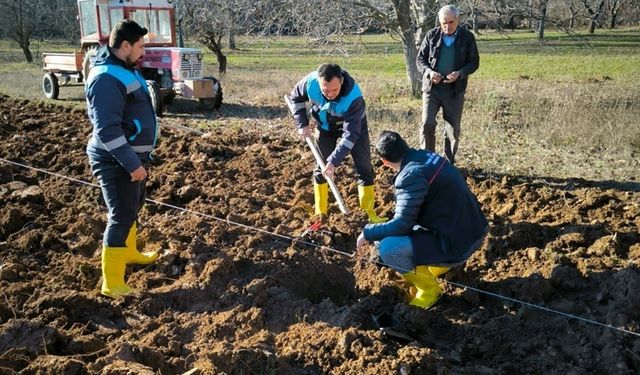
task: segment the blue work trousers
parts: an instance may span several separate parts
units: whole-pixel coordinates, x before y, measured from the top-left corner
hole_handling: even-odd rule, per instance
[[[360,136],[351,150],[352,155],[357,178],[358,185],[363,186],[369,186],[374,184],[374,180],[375,174],[372,166],[368,128],[366,124],[363,123]],[[326,164],[328,158],[334,151],[338,142],[342,139],[342,131],[330,131],[318,130],[317,143],[319,150]],[[327,182],[323,175],[320,167],[316,166],[313,175],[315,183],[320,184]]]
[[[96,176],[102,190],[103,197],[108,210],[108,218],[106,227],[103,238],[103,246],[110,247],[124,247],[128,233],[132,225],[137,219],[139,211],[144,204],[146,193],[146,180],[131,182],[131,176],[120,164],[115,161],[107,161],[95,160],[90,158],[90,164],[93,175]]]
[[[488,231],[488,227],[484,234],[471,245],[461,256],[456,259],[447,258],[447,255],[442,253],[437,247],[420,249],[428,254],[424,257],[428,261],[424,264],[416,264],[415,259],[415,249],[410,236],[395,236],[387,237],[376,243],[380,258],[386,265],[403,274],[412,271],[418,265],[423,265],[445,267],[454,267],[464,264],[469,257],[481,246]]]

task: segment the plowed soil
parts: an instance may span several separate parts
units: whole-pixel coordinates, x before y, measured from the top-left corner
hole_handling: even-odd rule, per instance
[[[153,265],[128,267],[126,278],[137,293],[114,301],[100,295],[100,249],[106,214],[99,189],[0,161],[0,374],[178,374],[186,372],[208,374],[522,374],[640,373],[640,337],[448,284],[453,282],[640,333],[640,193],[634,189],[622,190],[593,181],[571,180],[539,181],[507,176],[487,177],[480,171],[463,171],[492,224],[489,237],[466,265],[445,275],[446,295],[429,311],[412,308],[405,302],[406,286],[395,272],[359,257],[352,258],[330,250],[351,253],[366,217],[357,210],[357,189],[350,162],[338,169],[338,183],[352,213],[343,216],[333,203],[325,232],[313,232],[304,239],[331,249],[293,242],[311,222],[313,158],[302,143],[290,136],[291,122],[285,115],[242,127],[219,128],[202,136],[165,127],[150,171],[149,198],[211,216],[207,217],[150,203],[141,210],[139,247],[162,252]],[[84,112],[46,104],[0,97],[0,157],[92,183],[84,148],[91,129]],[[378,203],[384,215],[393,215],[392,175],[377,164]],[[163,125],[193,126],[185,116],[161,119]]]

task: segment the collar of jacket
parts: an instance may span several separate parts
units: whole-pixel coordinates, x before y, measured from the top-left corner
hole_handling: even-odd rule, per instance
[[[108,45],[104,45],[97,51],[96,55],[96,59],[94,63],[94,66],[109,64],[118,65],[123,67],[129,70],[133,70],[134,67],[128,65],[122,60],[116,56]]]
[[[444,36],[446,35],[443,31],[440,25],[439,27],[438,25],[437,30],[438,37],[437,38],[437,42],[436,46],[439,47],[443,42]],[[455,37],[457,40],[457,36],[460,30],[460,26],[459,25],[456,29],[456,30],[451,36],[451,37]]]
[[[444,42],[446,46],[447,45],[445,41],[447,39],[451,39],[451,44],[448,45],[454,44],[458,33],[459,27],[458,27],[454,33],[450,35],[449,35],[442,33],[441,37],[443,44]]]
[[[400,170],[401,172],[407,164],[415,159],[415,154],[418,150],[415,149],[410,147],[405,153],[402,160]]]
[[[354,86],[355,81],[353,79],[347,72],[343,70],[342,73],[343,82],[339,93],[334,99],[330,100],[325,97],[323,93],[322,95],[326,101],[330,102],[335,102],[339,101],[342,97],[350,93]]]
[[[400,168],[394,176],[393,179],[394,182],[409,162],[413,161],[415,153],[417,150],[413,148],[409,148],[405,153],[402,160]]]

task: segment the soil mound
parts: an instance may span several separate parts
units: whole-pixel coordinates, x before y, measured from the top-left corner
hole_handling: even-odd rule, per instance
[[[447,293],[431,311],[418,310],[405,304],[401,280],[394,271],[294,240],[310,224],[312,155],[298,142],[274,128],[218,129],[202,137],[165,127],[150,171],[149,198],[227,220],[236,224],[148,203],[141,212],[139,247],[161,250],[161,257],[153,265],[129,267],[126,278],[139,292],[116,301],[100,296],[100,244],[106,213],[97,188],[0,162],[0,374],[32,374],[173,374],[188,373],[269,374],[424,374],[429,373],[492,374],[533,373],[557,374],[602,373],[631,374],[640,372],[640,338],[527,307],[447,284]],[[480,171],[463,171],[491,222],[490,235],[464,268],[449,273],[445,279],[637,332],[640,328],[640,194],[566,181],[562,184],[512,178],[495,179],[483,176]],[[84,149],[91,129],[85,113],[51,105],[0,97],[0,157],[93,183]],[[357,208],[357,187],[352,180],[337,182],[352,213],[343,216],[333,204],[325,231],[313,232],[306,240],[350,254],[366,218]],[[392,215],[391,173],[378,175],[378,196],[383,215]],[[350,163],[337,171],[341,179],[354,174]],[[162,124],[190,125],[187,120],[164,118]],[[249,230],[248,225],[280,236]]]

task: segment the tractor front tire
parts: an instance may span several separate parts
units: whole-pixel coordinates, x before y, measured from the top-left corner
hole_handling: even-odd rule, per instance
[[[159,85],[156,81],[150,80],[146,80],[147,86],[149,93],[151,99],[152,105],[157,116],[162,116],[164,109],[164,103],[163,99]]]
[[[220,108],[223,101],[223,94],[222,87],[220,83],[216,78],[210,76],[208,77],[202,77],[205,79],[212,80],[214,84],[214,96],[210,98],[206,98],[200,99],[200,102],[205,104],[209,108],[214,110],[218,110]]]
[[[172,90],[161,90],[163,104],[165,107],[171,104],[176,96],[176,92],[171,89]]]
[[[57,77],[52,73],[46,73],[43,77],[42,83],[42,87],[45,97],[49,99],[58,99],[59,95],[59,85]]]

